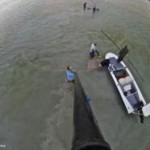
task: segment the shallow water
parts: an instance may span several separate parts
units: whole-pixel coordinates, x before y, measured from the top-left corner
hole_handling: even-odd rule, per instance
[[[73,87],[66,82],[65,75],[65,69],[67,65],[72,65],[78,73],[86,93],[92,97],[92,103],[98,122],[105,137],[111,146],[113,150],[135,150],[146,150],[150,149],[150,118],[146,118],[144,124],[140,124],[139,118],[133,115],[128,115],[113,83],[108,73],[104,70],[91,72],[87,70],[88,53],[91,42],[96,42],[102,55],[109,51],[118,52],[117,48],[100,32],[103,30],[108,33],[117,44],[121,47],[127,44],[130,49],[128,57],[134,66],[126,59],[125,60],[135,77],[140,87],[147,102],[150,102],[149,89],[150,91],[150,82],[149,78],[150,74],[149,68],[150,60],[150,39],[150,3],[145,0],[106,0],[96,1],[97,7],[101,9],[94,16],[90,10],[83,13],[82,6],[83,1],[79,0],[75,1],[71,0],[35,0],[14,0],[0,0],[0,84],[0,144],[6,144],[5,149],[14,150],[24,150],[28,149],[35,150],[39,149],[43,150],[54,149],[69,150],[71,146],[73,127],[72,122],[73,100]],[[88,1],[89,7],[93,4]],[[139,73],[138,74],[134,68],[135,66]]]

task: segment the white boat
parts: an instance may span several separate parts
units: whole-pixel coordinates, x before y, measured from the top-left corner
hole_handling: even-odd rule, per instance
[[[117,62],[118,56],[113,53],[107,53],[105,57],[105,59],[109,59],[109,62],[108,69],[117,88],[120,94],[126,108],[128,113],[129,114],[133,113],[134,114],[138,114],[142,112],[142,115],[146,117],[150,115],[150,104],[146,104],[146,102],[135,80],[132,74],[128,68],[123,61],[119,62]]]

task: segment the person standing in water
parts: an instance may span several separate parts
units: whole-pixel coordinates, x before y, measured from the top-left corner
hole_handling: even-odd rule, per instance
[[[129,51],[127,45],[121,49],[119,53],[119,55],[117,61],[117,62],[121,62],[125,56]]]
[[[70,66],[68,66],[67,69],[66,73],[67,81],[70,82],[74,83],[75,79],[75,71],[71,69],[73,68]]]
[[[85,11],[87,7],[87,3],[86,1],[83,5],[83,7],[84,11]]]
[[[140,121],[142,123],[144,123],[144,117],[143,110],[142,109],[144,105],[142,101],[140,103],[141,107],[139,109]]]
[[[94,4],[93,9],[93,16],[95,14],[96,10],[96,4]]]
[[[96,43],[92,43],[91,46],[89,56],[90,54],[90,58],[94,58],[94,57],[96,53],[98,57],[99,56],[99,52],[97,50],[96,46],[97,44]]]

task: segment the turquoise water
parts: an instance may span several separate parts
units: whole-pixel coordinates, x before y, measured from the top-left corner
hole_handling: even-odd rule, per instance
[[[71,146],[73,127],[72,121],[73,101],[73,87],[66,82],[65,75],[65,70],[67,65],[72,65],[74,69],[78,72],[85,91],[92,97],[92,102],[98,122],[105,137],[111,146],[113,150],[150,150],[150,118],[146,118],[144,124],[140,124],[138,116],[127,114],[125,108],[109,75],[104,70],[92,72],[87,70],[88,53],[91,42],[96,42],[102,55],[109,51],[118,52],[117,48],[100,32],[103,30],[108,33],[117,44],[122,48],[126,43],[129,47],[130,51],[127,58],[133,63],[134,68],[127,59],[124,60],[134,75],[147,102],[150,102],[149,89],[150,91],[150,82],[149,78],[150,74],[149,68],[150,60],[150,39],[150,3],[145,0],[106,0],[96,1],[97,7],[101,9],[93,16],[91,11],[83,12],[82,7],[83,1],[63,0],[41,0],[14,0],[1,0],[0,5],[0,98],[0,144],[6,144],[5,149],[14,150],[23,150],[30,149],[34,150],[41,149],[41,150],[54,149],[69,150]],[[92,5],[92,1],[87,1],[90,8]],[[134,66],[137,69],[139,74],[135,71]]]

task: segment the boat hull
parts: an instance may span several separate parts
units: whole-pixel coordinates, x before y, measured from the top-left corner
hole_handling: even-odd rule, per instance
[[[107,53],[105,57],[105,59],[109,59],[110,60],[108,68],[108,70],[118,90],[125,106],[127,110],[128,114],[135,113],[137,113],[138,109],[145,105],[146,105],[145,99],[144,98],[132,74],[123,61],[119,62],[117,62],[118,56],[113,53]],[[128,84],[124,86],[122,86],[123,82],[120,82],[124,80],[124,78],[118,79],[116,76],[116,71],[123,69],[124,69],[127,75],[128,81],[130,78],[130,84]],[[127,92],[125,91],[131,88],[131,86],[134,88],[134,92],[127,95],[128,91]],[[129,90],[131,91],[133,89]]]

